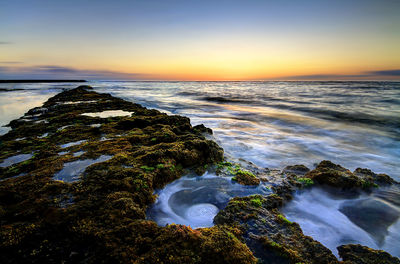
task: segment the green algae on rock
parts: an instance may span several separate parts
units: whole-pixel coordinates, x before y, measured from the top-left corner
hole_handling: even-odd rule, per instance
[[[240,184],[245,185],[259,185],[261,181],[260,180],[255,174],[248,170],[244,169],[238,164],[231,164],[233,163],[227,161],[223,161],[223,162],[218,163],[216,168],[216,172],[218,175],[233,176],[231,181],[234,181]]]
[[[246,185],[256,185],[260,184],[260,180],[252,173],[248,171],[242,170],[238,170],[235,175],[236,176],[231,179],[241,184]]]

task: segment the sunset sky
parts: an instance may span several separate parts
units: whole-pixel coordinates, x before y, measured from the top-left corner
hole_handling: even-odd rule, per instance
[[[158,0],[114,1],[83,1],[0,0],[0,79],[46,78],[123,79],[150,80],[279,80],[362,79],[400,79],[400,0],[327,1],[323,0],[263,1],[250,0],[244,1],[189,0],[181,1]]]

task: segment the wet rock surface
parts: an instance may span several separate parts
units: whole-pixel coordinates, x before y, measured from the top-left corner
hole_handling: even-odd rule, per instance
[[[336,257],[322,244],[303,234],[299,224],[288,221],[278,209],[291,198],[296,189],[312,187],[314,183],[330,185],[340,189],[363,188],[373,188],[375,184],[390,184],[394,182],[389,176],[360,169],[353,173],[328,161],[322,161],[313,172],[301,165],[287,167],[284,171],[261,169],[250,163],[233,164],[223,160],[223,150],[214,142],[205,138],[213,132],[202,125],[192,127],[188,118],[180,116],[170,116],[112,96],[91,91],[91,86],[83,86],[61,93],[51,98],[41,107],[32,109],[21,118],[10,122],[11,131],[1,137],[0,162],[18,154],[34,153],[30,159],[0,168],[0,254],[4,263],[230,263],[338,263]],[[146,218],[146,212],[156,199],[154,191],[179,178],[189,170],[201,174],[210,168],[220,173],[236,177],[235,181],[244,185],[258,186],[262,183],[270,183],[273,194],[232,198],[224,209],[220,211],[214,219],[215,227],[193,229],[187,226],[173,224],[162,227]],[[197,217],[200,209],[214,215],[217,208],[203,205],[211,201],[198,201],[199,206],[188,211],[189,216]],[[370,262],[381,258],[382,254],[366,248]],[[361,263],[351,257],[353,253],[343,253],[343,259],[350,263]],[[85,164],[84,168],[63,170],[72,164]],[[399,260],[385,253],[384,258],[395,263]],[[108,115],[85,115],[85,113],[104,113]],[[125,114],[115,116],[116,111]]]

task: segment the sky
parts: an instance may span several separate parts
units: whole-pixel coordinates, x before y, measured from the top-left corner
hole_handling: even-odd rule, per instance
[[[79,0],[60,1],[48,0],[0,0],[0,79],[50,79],[153,80],[372,80],[400,80],[400,0],[394,0],[301,0],[283,0],[279,1],[259,0],[212,0],[132,0],[128,1]]]

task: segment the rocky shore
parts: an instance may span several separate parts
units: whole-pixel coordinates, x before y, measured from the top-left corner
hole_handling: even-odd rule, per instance
[[[291,166],[279,171],[257,168],[249,163],[234,164],[225,160],[223,150],[213,141],[206,138],[213,132],[202,125],[192,127],[188,118],[180,116],[172,116],[105,94],[96,93],[88,86],[81,86],[75,89],[65,91],[51,98],[40,107],[32,109],[19,119],[9,122],[12,130],[0,138],[0,249],[1,263],[238,263],[340,263],[331,251],[310,237],[304,235],[299,225],[290,221],[279,211],[297,189],[312,188],[316,185],[326,185],[348,192],[359,192],[397,183],[386,174],[376,174],[366,169],[358,169],[353,172],[328,161],[322,161],[313,171],[301,165]],[[201,174],[208,169],[215,169],[222,177],[226,174],[234,175],[234,181],[247,185],[257,185],[261,182],[271,182],[273,194],[266,196],[256,195],[232,199],[224,210],[220,211],[214,220],[215,227],[194,229],[187,226],[173,224],[163,227],[146,218],[146,210],[155,200],[154,190],[162,187],[192,170]],[[375,250],[359,245],[343,245],[338,248],[344,263],[400,263],[398,259],[383,251]]]

